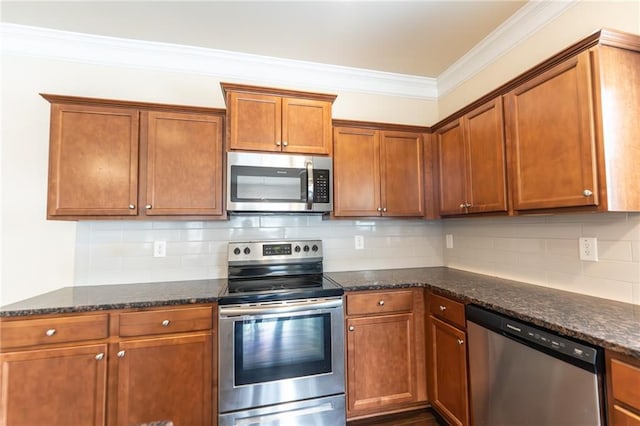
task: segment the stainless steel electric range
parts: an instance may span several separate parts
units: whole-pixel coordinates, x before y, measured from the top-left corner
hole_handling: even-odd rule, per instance
[[[323,257],[322,242],[318,240],[291,241],[233,242],[228,245],[229,274],[228,285],[219,300],[219,426],[242,425],[342,425],[346,423],[345,404],[343,288],[323,275]]]

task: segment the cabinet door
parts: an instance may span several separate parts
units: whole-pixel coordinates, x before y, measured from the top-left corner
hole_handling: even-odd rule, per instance
[[[197,426],[212,425],[212,366],[214,362],[212,355],[212,339],[210,333],[120,342],[117,351],[117,424],[121,426],[163,420],[171,420],[175,426]]]
[[[469,424],[466,351],[465,333],[458,329],[432,316],[430,320],[431,345],[430,352],[432,363],[431,367],[432,373],[432,388],[430,392],[430,400],[434,408],[447,419],[450,424],[459,425],[465,425]]]
[[[464,134],[464,128],[461,120],[457,120],[438,130],[437,135],[439,174],[439,211],[441,215],[461,214],[466,213],[465,204],[467,203],[466,186],[466,160]]]
[[[354,318],[347,320],[347,417],[393,408],[399,405],[417,401],[417,377],[415,356],[413,313]]]
[[[138,110],[131,108],[67,104],[52,104],[51,113],[48,200],[47,214],[50,219],[59,216],[133,216],[137,215],[138,161]]]
[[[107,364],[106,357],[107,346],[103,344],[0,354],[0,425],[23,426],[44,425],[53,426],[84,425],[105,425],[106,383]]]
[[[283,110],[282,115],[283,120],[282,127],[282,148],[284,152],[309,154],[330,154],[331,150],[331,103],[323,101],[291,98],[283,98],[282,103]]]
[[[598,197],[593,116],[592,108],[593,104],[589,52],[585,52],[564,62],[508,93],[505,97],[507,108],[507,139],[510,158],[510,177],[514,210],[521,210],[598,205]]]
[[[424,213],[423,159],[423,144],[421,134],[412,133],[383,131],[381,135],[381,188],[381,197],[384,216],[417,216],[422,217]]]
[[[467,208],[469,213],[507,211],[506,193],[505,150],[502,98],[498,97],[465,116],[466,146],[468,193],[467,202],[471,205]]]
[[[379,134],[375,130],[344,127],[335,127],[334,132],[334,216],[377,216],[381,213],[377,209],[381,207],[380,196],[380,151]]]
[[[145,198],[141,200],[141,209],[147,215],[221,215],[222,208],[222,117],[214,115],[150,111],[142,113],[141,146],[141,192]]]
[[[228,110],[229,118],[229,132],[230,136],[229,149],[281,152],[282,136],[282,97],[239,92],[230,92],[229,97],[229,106]]]

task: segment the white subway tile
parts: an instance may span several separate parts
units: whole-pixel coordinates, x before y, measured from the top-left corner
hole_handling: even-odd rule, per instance
[[[600,260],[625,261],[629,262],[633,260],[632,249],[632,241],[616,241],[598,240],[597,245],[598,256]]]

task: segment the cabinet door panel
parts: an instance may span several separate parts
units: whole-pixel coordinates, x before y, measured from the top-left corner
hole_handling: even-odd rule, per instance
[[[461,214],[466,212],[463,205],[467,202],[466,193],[467,178],[466,173],[466,161],[464,135],[464,129],[460,120],[458,120],[438,131],[437,137],[439,164],[439,210],[441,215],[452,214]]]
[[[23,426],[44,425],[53,426],[84,425],[104,425],[105,419],[107,358],[106,357],[107,345],[96,345],[0,354],[0,424],[10,426]]]
[[[504,139],[502,97],[495,99],[467,115],[465,120],[467,137],[467,152],[469,196],[468,194],[469,213],[507,211],[506,194],[505,148]]]
[[[369,411],[382,408],[392,408],[395,404],[399,404],[416,401],[416,374],[413,339],[414,339],[413,314],[399,314],[374,317],[351,318],[347,322],[347,362],[348,389],[347,402],[349,411]]]
[[[212,366],[214,362],[212,355],[212,335],[206,334],[120,342],[117,351],[124,351],[123,356],[117,358],[118,380],[117,418],[119,425],[128,425],[161,420],[171,420],[175,426],[203,426],[211,424],[212,412]]]
[[[138,109],[82,105],[53,104],[51,110],[50,153],[49,164],[48,217],[71,215],[136,215],[138,164]]]
[[[381,206],[380,199],[379,137],[377,132],[373,130],[338,127],[334,129],[334,216],[365,216],[380,215],[377,209]]]
[[[424,212],[423,157],[423,146],[421,134],[398,132],[381,132],[381,168],[382,174],[381,197],[383,207],[387,209],[382,215],[389,216],[423,216]]]
[[[146,160],[142,170],[145,180],[145,199],[142,208],[146,215],[220,215],[222,211],[222,122],[221,116],[151,111],[142,114],[142,152]]]
[[[281,151],[282,121],[282,99],[277,96],[232,92],[229,96],[229,109],[230,123],[229,127],[230,137],[230,149],[240,149],[277,152]]]
[[[306,99],[284,98],[282,102],[283,114],[282,112],[283,119],[282,150],[286,152],[296,153],[317,154],[329,154],[331,146],[331,104],[327,102]]]
[[[508,139],[511,158],[510,169],[514,209],[518,210],[597,205],[598,201],[595,149],[595,137],[593,128],[591,78],[589,56],[586,52],[568,60],[506,95],[508,115]],[[594,195],[584,197],[583,190],[590,190]]]

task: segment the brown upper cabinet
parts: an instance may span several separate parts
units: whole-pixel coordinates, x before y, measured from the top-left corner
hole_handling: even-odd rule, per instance
[[[516,87],[505,95],[507,140],[510,188],[514,213],[562,208],[593,211],[640,211],[640,167],[639,121],[640,101],[640,37],[602,31],[598,44],[553,64],[541,73]]]
[[[76,219],[167,217],[173,218],[216,217],[222,216],[222,153],[223,111],[209,109],[47,95],[41,95],[51,103],[51,114],[48,199],[47,215],[49,219]]]
[[[424,216],[423,141],[422,134],[418,132],[397,130],[383,130],[374,128],[342,125],[334,127],[334,213],[335,217],[346,216],[356,217],[377,216],[420,217]]]
[[[502,97],[497,97],[492,100],[435,131],[438,152],[437,156],[439,172],[438,190],[439,196],[439,214],[443,216],[472,213],[507,212],[505,150],[503,116]]]
[[[331,126],[332,104],[337,96],[331,95],[242,85],[227,83],[221,83],[227,107],[227,149],[232,150],[242,150],[327,155],[331,155]]]

